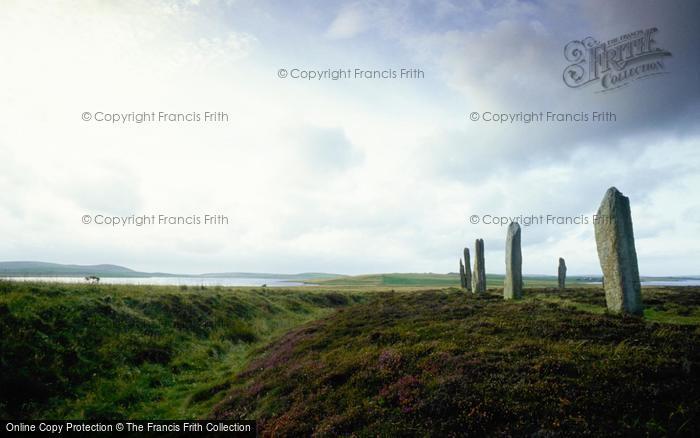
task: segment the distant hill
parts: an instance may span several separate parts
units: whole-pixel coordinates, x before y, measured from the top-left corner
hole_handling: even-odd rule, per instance
[[[311,272],[293,274],[233,272],[194,274],[185,274],[137,271],[126,267],[110,264],[86,265],[63,264],[33,261],[0,261],[0,277],[80,277],[92,275],[105,278],[116,277],[135,277],[139,278],[158,277],[223,278],[260,278],[304,282],[328,286],[379,286],[446,287],[459,285],[458,273],[441,274],[437,273],[393,273],[358,275],[353,276],[329,273]],[[556,276],[544,275],[524,275],[525,287],[548,287],[556,284]],[[573,275],[567,277],[567,284],[599,283],[602,278],[598,275]],[[668,281],[700,278],[700,276],[659,277],[641,276],[642,281]],[[502,286],[504,276],[499,274],[487,274],[487,287]]]
[[[152,276],[149,274],[140,272],[121,266],[108,264],[90,265],[69,265],[53,263],[30,261],[11,261],[7,262],[0,262],[0,276],[82,276],[93,275],[107,277],[139,277]]]
[[[341,275],[324,273],[310,273],[288,274],[234,272],[197,274],[179,274],[156,272],[143,272],[117,265],[108,264],[88,265],[77,265],[30,261],[9,261],[0,263],[0,277],[70,277],[95,276],[108,278],[113,277],[137,277],[141,278],[154,277],[176,277],[211,278],[263,278],[300,281],[309,280],[321,280],[342,277]]]

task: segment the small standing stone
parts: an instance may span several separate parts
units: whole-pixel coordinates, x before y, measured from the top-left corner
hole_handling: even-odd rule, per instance
[[[471,267],[470,256],[470,252],[468,248],[464,248],[464,258],[465,274],[464,279],[466,291],[472,291]]]
[[[475,252],[474,269],[472,277],[472,293],[484,293],[486,289],[485,261],[484,256],[484,244],[483,239],[476,239],[475,244]]]
[[[462,259],[460,259],[459,264],[459,272],[461,288],[466,288],[465,278],[465,267],[463,263],[462,264]]]
[[[613,312],[637,315],[642,315],[643,311],[641,296],[641,287],[633,231],[629,199],[612,186],[606,193],[599,207],[594,224],[598,256],[603,274],[607,308]]]
[[[565,289],[566,275],[567,269],[564,258],[559,258],[558,273],[558,287],[560,291],[564,291]]]
[[[506,272],[504,284],[504,299],[520,299],[522,296],[522,264],[521,241],[521,228],[517,222],[511,222],[507,230],[506,249]]]

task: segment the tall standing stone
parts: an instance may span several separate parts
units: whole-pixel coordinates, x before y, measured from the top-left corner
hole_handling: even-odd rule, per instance
[[[561,292],[565,289],[566,275],[567,269],[564,258],[559,258],[558,273],[558,287]]]
[[[506,247],[506,272],[504,284],[504,299],[520,299],[522,296],[522,264],[521,241],[521,228],[517,222],[511,222],[507,230]]]
[[[465,267],[463,263],[462,264],[462,259],[460,259],[459,264],[459,272],[461,288],[466,288],[466,284],[465,279],[466,279],[465,274]]]
[[[470,252],[468,248],[464,248],[464,255],[465,277],[465,286],[468,291],[472,291],[472,280],[471,269]]]
[[[486,289],[485,261],[484,256],[484,244],[483,239],[476,239],[475,244],[475,252],[474,269],[472,277],[472,293],[484,293]]]
[[[599,259],[604,278],[604,288],[606,296],[607,309],[614,312],[637,315],[641,315],[643,311],[641,296],[641,288],[636,251],[635,247],[629,199],[612,186],[607,190],[598,210],[594,221],[595,235]]]

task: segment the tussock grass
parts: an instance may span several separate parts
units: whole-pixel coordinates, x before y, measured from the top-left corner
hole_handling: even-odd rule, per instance
[[[345,292],[303,290],[299,291],[211,287],[205,288],[111,285],[84,285],[53,283],[23,283],[0,281],[0,417],[20,419],[41,418],[74,418],[97,419],[133,418],[155,419],[205,417],[230,385],[232,376],[247,362],[252,351],[294,327],[327,314],[335,309],[364,299],[362,295]]]

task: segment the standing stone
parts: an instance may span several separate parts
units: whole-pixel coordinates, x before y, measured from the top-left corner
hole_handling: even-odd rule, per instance
[[[604,288],[606,296],[607,309],[614,312],[637,315],[641,315],[643,311],[641,296],[641,288],[636,251],[635,247],[629,199],[612,186],[607,191],[601,203],[594,221],[595,235],[599,259],[604,278]]]
[[[566,275],[567,269],[564,258],[559,258],[558,275],[558,287],[560,291],[564,291],[565,289]]]
[[[463,264],[461,259],[460,258],[459,265],[459,272],[461,288],[466,288],[465,275],[465,267]]]
[[[486,289],[485,261],[484,256],[484,244],[483,239],[476,239],[475,244],[475,252],[474,269],[472,277],[472,293],[484,293]]]
[[[522,264],[521,241],[521,228],[517,222],[511,222],[507,230],[506,247],[506,272],[504,284],[504,299],[520,299],[522,296]]]
[[[471,270],[470,253],[468,248],[464,248],[464,255],[465,277],[464,279],[465,283],[465,287],[468,291],[472,291],[472,279]]]

